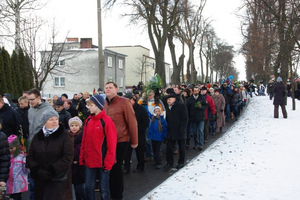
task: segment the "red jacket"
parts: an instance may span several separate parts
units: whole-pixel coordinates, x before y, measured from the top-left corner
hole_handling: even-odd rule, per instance
[[[206,94],[205,97],[208,104],[208,108],[206,109],[205,110],[205,118],[207,121],[208,117],[208,110],[210,110],[210,114],[215,114],[216,112],[215,108],[215,104],[212,97],[210,95]]]
[[[111,118],[107,116],[104,110],[95,116],[89,116],[86,121],[85,124],[82,140],[80,153],[79,164],[81,165],[85,165],[90,168],[102,168],[102,167],[106,170],[111,170],[111,169],[115,162],[115,157],[117,141],[117,132],[114,124]],[[105,124],[105,132],[107,147],[107,151],[105,157],[103,164],[103,154],[102,149],[104,136],[103,129],[100,119],[102,118]]]

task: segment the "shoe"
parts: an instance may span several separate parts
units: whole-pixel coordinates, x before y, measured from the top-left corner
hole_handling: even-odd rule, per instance
[[[149,157],[145,159],[145,162],[149,162],[153,160],[153,158],[149,158]]]
[[[164,166],[164,171],[168,171],[173,167],[171,165],[167,164]]]
[[[178,150],[174,150],[173,153],[175,155],[177,155],[179,153]]]
[[[124,169],[123,172],[125,173],[129,173],[131,171],[128,169]]]
[[[207,140],[204,140],[204,143],[207,143]]]
[[[189,149],[189,145],[185,145],[185,148],[188,149]]]
[[[203,146],[199,146],[198,145],[197,150],[202,151],[203,150]]]
[[[220,133],[222,133],[222,127],[220,127]]]
[[[162,165],[156,165],[155,169],[156,168],[157,169],[161,169],[162,167]]]
[[[181,164],[179,164],[175,167],[178,169],[180,169],[184,167],[184,165],[180,163]]]
[[[136,169],[132,171],[134,172],[132,173],[137,173],[145,170],[143,169]]]

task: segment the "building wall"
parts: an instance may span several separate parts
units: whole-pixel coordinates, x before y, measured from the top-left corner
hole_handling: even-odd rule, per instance
[[[141,80],[141,75],[142,77],[142,82],[146,82],[151,79],[150,78],[154,76],[155,68],[147,67],[146,74],[146,80],[145,77],[145,73],[141,72],[143,62],[145,62],[145,58],[148,63],[154,63],[154,67],[155,65],[155,61],[154,59],[149,57],[150,53],[150,50],[144,47],[140,46],[112,46],[110,47],[106,47],[106,50],[107,49],[127,55],[125,63],[126,67],[125,74],[125,78],[126,86],[130,87],[134,85],[138,85],[138,84]]]

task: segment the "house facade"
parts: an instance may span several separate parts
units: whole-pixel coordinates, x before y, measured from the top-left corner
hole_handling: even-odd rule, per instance
[[[48,97],[52,98],[55,94],[59,96],[64,93],[68,94],[70,100],[75,93],[86,92],[93,94],[94,88],[96,92],[99,87],[99,70],[98,47],[92,44],[92,38],[80,38],[80,42],[78,38],[68,38],[59,57],[55,63],[52,64],[55,65],[54,70],[48,75],[41,92],[43,97]],[[125,87],[126,83],[125,76],[125,69],[126,67],[125,62],[126,55],[105,49],[103,52],[104,54],[104,62],[105,68],[104,72],[105,82],[110,81],[116,82],[119,87],[119,91],[125,92]],[[49,51],[40,52],[42,57],[52,53]]]

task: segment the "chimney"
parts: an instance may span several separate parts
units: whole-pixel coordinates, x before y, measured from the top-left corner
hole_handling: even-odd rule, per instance
[[[67,42],[78,42],[79,41],[78,38],[67,38]]]
[[[80,48],[92,48],[92,38],[81,38],[80,44]]]

